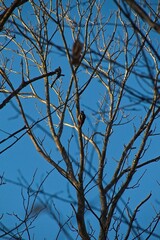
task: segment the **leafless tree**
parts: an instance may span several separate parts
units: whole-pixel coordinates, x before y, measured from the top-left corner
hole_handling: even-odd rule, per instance
[[[22,217],[15,213],[8,216],[15,218],[15,226],[11,227],[5,223],[4,211],[1,216],[0,237],[5,239],[34,239],[32,228],[41,214],[48,213],[60,229],[54,239],[61,239],[62,234],[66,239],[81,239],[85,240],[94,239],[159,239],[158,229],[160,217],[160,211],[154,206],[154,214],[145,224],[141,219],[146,205],[149,209],[151,201],[157,197],[147,187],[147,194],[143,194],[143,182],[146,178],[145,173],[149,166],[159,167],[160,156],[156,146],[159,138],[159,73],[160,51],[158,39],[160,31],[159,14],[159,4],[152,4],[148,1],[85,1],[81,0],[73,1],[16,0],[9,6],[5,6],[5,0],[1,4],[1,18],[0,23],[1,53],[0,72],[1,77],[0,90],[1,98],[0,107],[1,111],[10,110],[14,111],[15,116],[10,119],[10,126],[0,130],[4,137],[1,141],[1,154],[13,151],[16,144],[27,134],[35,149],[52,168],[35,188],[34,184],[36,177],[36,171],[30,183],[23,172],[19,181],[5,179],[5,172],[1,173],[1,186],[5,187],[5,183],[9,182],[22,188],[21,197],[25,215]],[[60,178],[66,185],[66,190],[62,198],[57,194],[47,192],[43,186],[48,177],[54,178],[53,172],[57,172]],[[70,209],[70,214],[63,222],[60,216],[64,213],[63,209],[57,207],[53,199],[60,201]],[[21,116],[21,126],[17,126],[17,119]],[[9,111],[7,117],[3,115],[3,122],[10,116]]]

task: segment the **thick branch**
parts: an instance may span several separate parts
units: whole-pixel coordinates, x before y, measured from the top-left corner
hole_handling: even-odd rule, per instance
[[[4,25],[8,19],[11,15],[12,13],[15,9],[17,7],[23,4],[29,0],[15,0],[10,7],[5,10],[0,16],[0,31],[2,31]]]
[[[160,25],[156,23],[153,21],[152,20],[144,10],[144,9],[141,8],[136,2],[137,1],[131,0],[125,0],[128,5],[141,17],[144,21],[148,23],[150,27],[154,28],[154,30],[158,32],[159,34],[160,32]]]

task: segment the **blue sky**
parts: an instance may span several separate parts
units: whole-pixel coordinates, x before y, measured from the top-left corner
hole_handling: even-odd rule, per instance
[[[31,230],[32,239],[55,239],[58,233],[59,229],[54,219],[57,218],[64,223],[73,213],[72,223],[75,223],[75,218],[72,206],[62,200],[72,201],[76,197],[74,189],[67,182],[55,169],[36,152],[35,148],[27,135],[24,135],[16,144],[0,155],[0,175],[4,174],[5,184],[0,187],[0,214],[4,214],[3,221],[9,228],[13,227],[15,223],[14,213],[21,217],[25,214],[23,207],[23,201],[22,196],[25,195],[25,205],[27,201],[26,189],[16,185],[20,180],[23,186],[32,183],[34,173],[35,177],[31,187],[35,190],[50,171],[53,170],[46,179],[42,188],[47,194],[42,200],[51,203],[54,215],[50,216],[51,210],[47,209],[40,214],[38,220],[32,225],[36,226]],[[157,182],[160,182],[159,171],[159,162],[152,165],[148,166],[136,173],[136,177],[132,182],[133,185],[144,174],[139,187],[127,191],[122,200],[118,206],[121,210],[124,206],[124,202],[130,201],[130,206],[134,208],[151,192],[153,197],[143,207],[141,211],[138,215],[140,224],[148,224],[155,213],[155,209],[159,212],[159,198],[160,188]],[[124,146],[134,134],[133,125],[138,127],[145,112],[143,104],[135,106],[135,111],[130,110],[126,111],[126,121],[133,119],[128,125],[114,127],[106,158],[107,163],[105,181],[109,182],[116,167]],[[88,88],[80,97],[81,107],[85,112],[87,118],[83,127],[84,133],[90,136],[93,132],[90,123],[95,127],[97,109],[106,91],[97,80],[97,78],[93,78]],[[15,107],[17,102],[13,99],[11,103],[7,104],[1,111],[0,120],[0,131],[1,139],[6,138],[9,134],[25,126]],[[60,65],[65,76],[62,78],[64,95],[68,89],[71,72],[65,56],[59,55],[56,49],[52,47],[48,62],[50,72]],[[53,145],[47,126],[47,121],[40,122],[41,129],[37,126],[33,129],[39,139],[44,138],[44,145],[53,158],[58,161],[62,160],[57,150]],[[45,113],[45,106],[34,99],[29,100],[21,99],[23,105],[31,123],[41,118]],[[79,150],[78,146],[77,133],[73,128],[65,126],[64,133],[62,137],[65,147],[70,141],[70,153],[73,160],[77,163],[79,159]],[[10,59],[9,65],[13,64],[13,68],[19,72],[20,75],[10,74],[10,78],[17,87],[21,82],[21,56],[14,54],[14,50],[17,51],[16,45],[11,43],[8,47],[13,50],[14,59],[9,51],[3,51],[3,55]],[[98,165],[97,156],[93,151],[92,145],[85,150],[87,155],[88,150],[86,169],[89,173],[94,174]],[[141,162],[143,162],[159,155],[159,136],[151,138],[150,147]],[[108,15],[117,8],[113,1],[105,2],[102,13]],[[80,67],[78,71],[79,83],[82,87],[89,77],[86,73],[86,69]],[[94,207],[98,207],[98,192],[93,188],[88,193],[89,198]],[[41,96],[44,96],[43,79],[33,84]],[[65,35],[69,48],[72,49],[73,40],[70,31],[66,28]],[[97,237],[98,232],[97,223],[90,213],[87,213],[87,221],[93,223]],[[108,24],[106,27],[106,39],[108,40],[112,33],[114,26]],[[30,78],[41,75],[35,66],[31,66]],[[139,90],[139,86],[132,74],[129,81],[132,87]],[[30,19],[30,7],[27,2],[23,7],[26,14],[26,20]],[[62,41],[58,33],[54,37],[55,44],[61,45]],[[15,140],[11,139],[0,145],[2,150]],[[68,113],[64,122],[72,124],[71,118]],[[136,152],[136,148],[131,154],[128,162],[132,161]],[[156,125],[156,132],[160,133],[160,126],[157,118]],[[130,103],[127,96],[121,105],[124,106]],[[54,104],[58,104],[54,93],[50,94],[54,100]],[[98,128],[100,132],[105,128],[101,122]],[[102,144],[101,137],[97,137],[100,147]],[[85,184],[89,181],[89,177],[86,173]],[[51,33],[55,30],[52,28],[53,22],[50,22]],[[84,33],[82,30],[81,35],[81,41],[83,41]],[[106,105],[104,110],[108,111],[110,105]],[[151,37],[157,37],[156,33],[152,32]],[[120,57],[118,62],[123,63],[124,59]],[[37,201],[36,206],[42,206],[40,201]],[[65,239],[61,232],[59,239]],[[1,92],[0,101],[5,97]],[[17,39],[22,42],[21,36],[17,36]],[[90,167],[90,160],[93,164],[94,169]],[[73,19],[77,17],[72,10]],[[50,77],[50,83],[55,78]],[[30,91],[28,86],[24,91]],[[123,109],[122,108],[119,117],[120,119]],[[73,233],[73,240],[77,233]],[[114,15],[111,21],[114,24]],[[111,51],[115,47],[114,42]],[[57,121],[54,113],[53,118]],[[137,146],[139,145],[140,141],[137,141]],[[115,70],[119,71],[116,65]],[[147,108],[148,104],[144,103]],[[75,108],[73,111],[76,114]],[[76,164],[73,165],[76,169]],[[16,220],[17,224],[20,221]],[[117,31],[120,33],[121,29]],[[66,225],[66,231],[68,226]]]

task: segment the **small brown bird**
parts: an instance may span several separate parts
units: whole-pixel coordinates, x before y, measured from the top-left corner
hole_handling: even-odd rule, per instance
[[[73,45],[72,52],[72,64],[74,65],[78,65],[80,63],[82,48],[83,50],[83,45],[79,40],[78,38],[74,43]]]
[[[78,126],[81,128],[84,123],[86,116],[84,113],[84,111],[81,111],[78,117]]]

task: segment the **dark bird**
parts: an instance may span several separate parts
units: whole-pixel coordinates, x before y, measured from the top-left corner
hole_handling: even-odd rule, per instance
[[[84,123],[86,116],[84,113],[84,111],[81,111],[78,117],[78,126],[81,128]]]
[[[61,77],[62,76],[64,76],[64,74],[62,74],[62,70],[61,67],[59,67],[54,70],[56,71],[54,71],[57,76],[56,77],[54,81],[52,82],[51,87],[52,88],[57,79]]]

